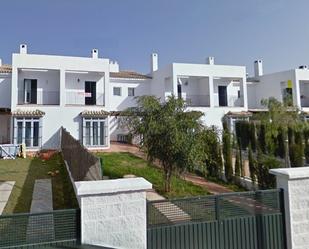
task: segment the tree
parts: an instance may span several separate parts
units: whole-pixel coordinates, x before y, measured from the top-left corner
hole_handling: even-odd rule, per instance
[[[253,154],[252,150],[251,145],[249,145],[249,149],[248,156],[249,164],[250,176],[253,183],[257,182],[256,181],[256,162],[253,156]]]
[[[209,175],[213,177],[219,177],[222,172],[222,161],[221,148],[217,129],[214,127],[209,128],[205,127],[201,131],[198,136],[199,136],[199,141],[197,141],[199,152],[200,153],[196,153],[202,157],[199,160],[203,161],[205,166],[204,169],[204,174],[205,176]]]
[[[265,139],[267,148],[269,154],[274,154],[276,149],[274,145],[274,138],[277,138],[280,130],[283,137],[283,140],[288,142],[289,138],[288,133],[289,129],[294,130],[299,130],[303,126],[303,122],[299,114],[299,110],[295,107],[290,107],[283,104],[274,98],[270,98],[262,100],[262,105],[268,108],[268,112],[260,114],[260,118],[261,122],[265,127]],[[288,143],[286,142],[285,147],[286,167],[290,167],[289,148]]]
[[[236,177],[240,177],[241,175],[241,169],[240,154],[241,153],[237,148],[236,153],[235,168],[234,166],[235,170],[235,175]]]
[[[265,189],[274,188],[275,186],[275,182],[276,182],[275,178],[276,177],[271,174],[269,174],[269,170],[273,168],[278,168],[282,165],[281,164],[274,156],[262,154],[258,148],[257,165],[257,178],[259,185],[260,189]]]
[[[125,111],[125,124],[132,135],[140,137],[140,146],[146,153],[149,161],[159,160],[164,172],[165,191],[169,192],[171,188],[171,175],[177,171],[182,172],[188,168],[192,168],[196,166],[200,167],[203,163],[203,156],[200,147],[200,142],[199,135],[203,127],[198,120],[203,114],[200,112],[185,112],[185,105],[184,101],[173,96],[169,98],[166,102],[161,103],[159,99],[153,96],[142,96],[137,99],[137,108],[130,108]]]
[[[223,124],[222,142],[223,144],[223,154],[224,160],[225,176],[227,181],[232,181],[233,176],[232,157],[232,146],[231,135],[228,128],[227,123],[224,119]]]

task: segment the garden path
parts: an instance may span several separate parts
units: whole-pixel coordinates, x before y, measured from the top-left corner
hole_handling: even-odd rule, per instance
[[[16,181],[3,181],[5,182],[0,182],[0,215],[1,215],[9,199],[11,193],[13,189],[15,182]]]

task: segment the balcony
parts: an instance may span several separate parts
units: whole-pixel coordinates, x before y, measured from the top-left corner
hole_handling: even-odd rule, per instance
[[[210,99],[209,95],[186,95],[186,96],[182,98],[185,100],[187,106],[192,107],[210,107]]]
[[[104,93],[96,93],[96,96],[91,96],[91,93],[86,93],[82,90],[66,90],[66,105],[91,105],[104,106],[105,102],[104,101]]]
[[[35,91],[26,92],[23,90],[19,90],[18,93],[18,105],[59,105],[60,103],[60,92],[58,91],[47,91],[42,89],[38,89]]]

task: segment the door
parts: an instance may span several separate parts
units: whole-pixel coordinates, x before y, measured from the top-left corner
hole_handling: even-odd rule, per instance
[[[219,103],[219,106],[227,106],[228,102],[227,104],[227,86],[218,86]]]
[[[29,104],[37,104],[37,80],[25,79],[24,82],[24,103]]]
[[[96,82],[86,81],[85,84],[85,105],[96,105]]]
[[[177,90],[179,100],[181,97],[182,99],[182,85],[180,84],[177,85]]]

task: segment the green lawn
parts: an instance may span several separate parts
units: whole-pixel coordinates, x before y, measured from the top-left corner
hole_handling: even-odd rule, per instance
[[[77,203],[74,192],[62,159],[60,154],[55,154],[50,160],[44,161],[38,158],[29,158],[23,159],[19,158],[15,160],[0,160],[0,181],[15,181],[15,184],[9,200],[5,208],[4,213],[8,214],[10,213],[29,212],[31,204],[34,183],[36,179],[41,179],[52,178],[53,206],[54,209],[58,209],[73,208],[77,207]],[[48,171],[55,171],[58,170],[59,174],[53,177],[48,175]]]
[[[171,193],[164,193],[164,189],[163,172],[162,170],[150,164],[146,161],[129,153],[123,152],[121,153],[97,153],[97,156],[103,158],[103,174],[113,179],[116,178],[122,178],[124,175],[131,174],[144,178],[153,184],[153,188],[160,194],[168,198],[183,197],[204,195],[209,194],[206,188],[201,187],[174,176],[173,175],[172,180]]]

